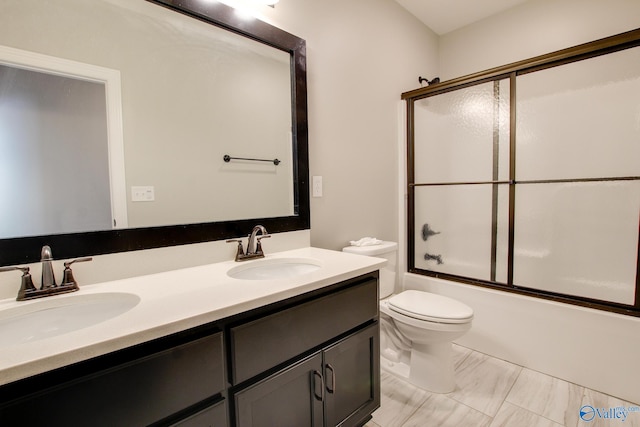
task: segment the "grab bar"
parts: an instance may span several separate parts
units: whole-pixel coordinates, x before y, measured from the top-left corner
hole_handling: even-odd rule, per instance
[[[227,154],[226,153],[223,157],[224,162],[229,162],[232,160],[242,160],[251,161],[268,162],[272,163],[277,166],[282,162],[277,158],[272,160],[268,159],[258,159],[250,158],[236,157],[232,157]]]

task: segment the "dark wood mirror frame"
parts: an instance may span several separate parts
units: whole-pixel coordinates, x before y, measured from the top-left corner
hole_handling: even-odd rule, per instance
[[[4,239],[0,239],[0,266],[14,265],[40,261],[40,248],[44,245],[51,246],[56,259],[62,259],[189,244],[232,238],[247,235],[255,224],[262,224],[271,233],[310,229],[308,138],[306,80],[306,44],[304,40],[257,19],[246,20],[238,17],[232,8],[221,3],[198,0],[145,0],[150,2],[239,34],[289,53],[291,57],[292,105],[294,175],[294,215],[285,217],[259,218],[195,224],[51,235]]]

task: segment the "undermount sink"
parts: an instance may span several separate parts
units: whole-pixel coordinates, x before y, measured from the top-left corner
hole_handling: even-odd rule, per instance
[[[57,297],[49,297],[20,306],[0,311],[0,348],[18,344],[30,342],[52,337],[89,327],[116,317],[130,310],[140,302],[140,298],[134,294],[124,293],[101,293],[97,294],[77,295],[68,295]]]
[[[304,258],[275,258],[248,262],[234,267],[227,272],[227,275],[235,279],[250,280],[267,280],[292,278],[304,275],[319,270],[321,266],[320,262],[312,259]]]

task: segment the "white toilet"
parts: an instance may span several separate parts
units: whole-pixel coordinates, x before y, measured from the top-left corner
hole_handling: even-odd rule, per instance
[[[416,290],[407,290],[394,295],[397,270],[396,265],[397,244],[393,242],[384,242],[378,245],[345,247],[343,251],[363,255],[387,258],[388,264],[380,272],[381,367],[405,379],[417,386],[436,393],[447,393],[455,390],[455,383],[451,342],[466,333],[471,327],[473,311],[470,307],[449,297]]]

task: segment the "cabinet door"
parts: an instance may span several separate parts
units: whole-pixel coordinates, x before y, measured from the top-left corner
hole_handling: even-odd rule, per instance
[[[322,355],[319,353],[291,367],[277,373],[235,395],[236,411],[236,426],[241,427],[319,427],[323,425],[323,382],[321,373],[322,367]]]
[[[380,404],[379,332],[378,322],[335,344],[324,351],[324,369],[326,393],[325,406],[326,426],[349,426],[360,425]]]

